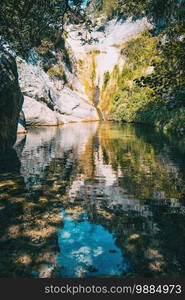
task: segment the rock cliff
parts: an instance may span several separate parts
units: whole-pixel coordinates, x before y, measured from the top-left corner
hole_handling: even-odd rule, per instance
[[[23,96],[22,96],[18,81],[18,76],[16,62],[12,55],[2,48],[0,48],[0,151],[4,151],[3,152],[12,147],[16,140],[17,129],[19,116],[22,107],[23,101]]]
[[[117,64],[120,68],[124,63],[124,57],[121,55],[119,46],[129,39],[130,37],[135,36],[141,31],[152,26],[144,19],[134,21],[128,20],[124,22],[113,20],[105,23],[97,22],[91,35],[92,41],[90,44],[82,44],[79,36],[86,34],[83,28],[74,25],[68,27],[69,34],[62,49],[47,50],[47,54],[42,54],[37,50],[31,50],[27,60],[16,56],[16,62],[10,54],[1,52],[1,77],[0,98],[1,130],[0,135],[1,143],[5,148],[10,147],[14,144],[16,135],[18,115],[20,113],[23,101],[22,93],[24,97],[24,102],[18,125],[18,133],[26,133],[26,126],[55,126],[66,123],[71,122],[93,121],[103,119],[101,99],[103,85],[105,81],[105,76],[107,72],[111,72]],[[67,59],[63,56],[62,51],[67,52]],[[98,98],[96,91],[98,91]]]
[[[80,37],[87,34],[83,27],[76,25],[71,25],[67,28],[68,36],[62,49],[57,49],[47,50],[47,54],[40,53],[32,50],[27,61],[17,58],[18,69],[20,85],[25,98],[23,109],[27,126],[58,125],[70,122],[92,121],[102,119],[104,119],[101,109],[101,92],[105,78],[105,73],[113,70],[116,65],[123,66],[125,58],[121,55],[119,46],[133,36],[135,36],[141,31],[152,26],[144,18],[134,22],[130,19],[125,22],[114,20],[103,23],[100,21],[95,24],[91,35],[92,43],[83,44]],[[95,90],[98,90],[100,97],[96,100]],[[61,52],[67,53],[67,59]],[[88,36],[86,38],[88,42]]]
[[[18,57],[17,60],[20,86],[24,97],[23,111],[25,116],[25,122],[27,126],[54,126],[70,122],[94,121],[99,119],[95,107],[91,104],[81,88],[79,80],[70,72],[66,69],[65,73],[68,78],[68,85],[62,80],[50,77],[47,72],[43,70],[41,58],[35,53],[34,61],[31,57],[26,61]],[[57,64],[52,68],[60,68]],[[66,68],[65,64],[63,62],[63,68]],[[71,87],[67,87],[70,83]],[[30,54],[33,56],[33,53]]]

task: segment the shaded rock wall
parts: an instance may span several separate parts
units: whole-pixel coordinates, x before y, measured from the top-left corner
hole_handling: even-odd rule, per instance
[[[23,102],[23,96],[22,96],[18,81],[18,77],[17,68],[15,60],[12,55],[7,52],[2,48],[0,48],[0,151],[3,152],[12,147],[16,140],[17,128],[18,124],[19,114],[21,110]]]

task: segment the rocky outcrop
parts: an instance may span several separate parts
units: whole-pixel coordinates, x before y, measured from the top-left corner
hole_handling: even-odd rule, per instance
[[[82,95],[76,91],[72,91],[72,90],[66,87],[62,90],[62,93],[57,102],[60,109],[61,110],[63,110],[63,117],[64,123],[71,122],[92,121],[99,120],[99,118],[97,112],[95,108],[92,104],[88,103],[88,98],[83,95]]]
[[[54,111],[49,108],[45,103],[36,101],[35,99],[25,96],[24,99],[23,109],[25,118],[25,122],[27,126],[55,126],[70,122],[78,122],[94,120],[98,120],[98,116],[95,108],[91,105],[82,100],[77,93],[71,93],[71,90],[66,88],[67,90],[64,91],[62,97],[58,101],[58,105],[63,111],[63,113],[59,113],[58,111]],[[20,133],[25,130],[25,124],[19,124],[18,129]]]
[[[126,61],[126,57],[122,52],[125,42],[134,37],[144,30],[152,29],[152,25],[148,22],[146,18],[137,19],[135,21],[130,18],[124,21],[116,19],[104,22],[100,20],[95,24],[90,36],[87,35],[87,31],[81,26],[75,25],[70,25],[68,29],[69,34],[66,42],[77,63],[77,76],[82,84],[85,88],[85,92],[89,98],[96,106],[97,110],[99,110],[99,119],[111,119],[110,111],[111,103],[109,95],[113,95],[117,88],[117,82],[115,81],[117,74],[122,72],[123,67]],[[100,90],[99,91],[98,103],[96,103],[96,89]],[[87,43],[81,43],[81,36]],[[86,40],[90,38],[90,43]],[[110,89],[105,91],[106,87]]]
[[[22,107],[23,101],[23,97],[21,93],[18,81],[18,77],[17,68],[15,60],[11,54],[6,51],[2,48],[0,48],[0,151],[5,151],[13,146],[16,140],[17,129],[19,116]]]
[[[120,67],[124,64],[124,60],[120,53],[119,45],[123,43],[131,37],[136,35],[142,30],[150,26],[145,19],[134,22],[128,20],[124,22],[113,20],[104,24],[104,31],[99,30],[101,24],[95,26],[92,36],[96,42],[89,45],[82,45],[79,38],[73,39],[73,37],[78,36],[80,28],[76,29],[70,28],[70,36],[66,41],[66,48],[70,54],[69,59],[72,67],[71,71],[67,64],[62,58],[50,61],[50,68],[56,71],[61,66],[65,76],[65,80],[53,78],[49,72],[43,69],[42,57],[33,49],[27,61],[17,57],[17,62],[20,87],[25,99],[23,110],[19,120],[18,133],[26,133],[26,126],[57,125],[70,122],[94,121],[101,119],[97,112],[99,108],[92,105],[93,100],[91,96],[95,86],[99,87],[101,92],[102,85],[104,81],[104,75],[107,71],[111,72],[117,63]],[[0,107],[1,127],[0,138],[3,149],[9,147],[15,142],[18,115],[23,101],[18,84],[18,80],[16,64],[13,58],[8,54],[1,51],[1,68]],[[54,57],[59,54],[53,52]],[[92,65],[92,52],[94,61]],[[78,65],[80,61],[83,65]]]
[[[28,126],[54,126],[70,122],[94,121],[99,119],[98,115],[94,106],[88,103],[88,99],[82,92],[82,90],[78,80],[72,73],[69,77],[70,72],[66,70],[69,79],[73,89],[75,83],[76,88],[79,83],[79,92],[64,85],[63,81],[56,80],[52,80],[42,68],[39,61],[39,56],[33,61],[28,60],[27,62],[19,58],[17,60],[18,69],[20,85],[24,98],[23,110],[25,117],[25,124]],[[21,124],[18,129],[21,133],[25,125]]]
[[[48,107],[45,103],[39,102],[32,98],[25,96],[24,99],[23,109],[25,117],[26,125],[29,126],[38,126],[45,125],[43,126],[52,125],[57,125],[58,123],[56,115],[56,112],[48,108]]]
[[[24,96],[27,96],[34,99],[39,102],[45,103],[52,111],[57,110],[57,108],[56,104],[58,96],[54,87],[48,76],[40,66],[29,62],[24,61],[23,59],[17,58],[17,62],[19,78],[20,87],[22,92]],[[39,57],[38,59],[38,63],[39,65]]]

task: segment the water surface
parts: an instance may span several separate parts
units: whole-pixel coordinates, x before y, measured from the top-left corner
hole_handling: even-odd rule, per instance
[[[69,124],[59,127],[40,128],[30,129],[26,137],[19,135],[16,148],[0,159],[0,277],[140,277],[185,277],[185,206],[185,151],[182,138],[164,136],[150,127],[140,125],[104,123],[95,123]]]

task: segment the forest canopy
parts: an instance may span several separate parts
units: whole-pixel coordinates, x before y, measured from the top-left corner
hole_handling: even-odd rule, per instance
[[[124,17],[122,18],[132,17],[136,18],[137,17],[147,16],[151,20],[156,21],[159,19],[165,19],[169,22],[177,20],[179,21],[183,21],[185,16],[185,0],[128,0],[88,0],[88,7],[97,14],[104,14],[110,19],[115,16]]]
[[[93,17],[103,15],[108,19],[116,17],[124,19],[129,17],[138,18],[145,16],[153,22],[153,23],[166,25],[173,22],[183,23],[185,18],[185,0],[130,0],[88,0],[86,9],[83,8],[84,0],[1,0],[0,19],[0,40],[3,44],[5,40],[17,53],[24,54],[32,48],[40,45],[42,40],[54,40],[57,36],[63,32],[63,25],[67,22],[72,23],[76,21],[79,23],[88,21],[85,15],[85,10],[87,10],[87,16],[89,11]]]
[[[0,33],[1,41],[4,42],[4,41],[8,42],[13,49],[18,53],[24,54],[28,51],[33,47],[40,45],[42,40],[45,39],[51,40],[55,39],[58,34],[63,31],[63,26],[66,21],[72,19],[78,18],[78,21],[80,21],[80,17],[84,17],[81,11],[81,6],[84,0],[13,0],[1,0],[0,15]]]

